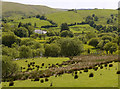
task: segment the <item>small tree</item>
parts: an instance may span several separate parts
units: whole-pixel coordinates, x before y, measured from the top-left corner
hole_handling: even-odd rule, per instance
[[[67,24],[68,23],[62,23],[61,28],[61,32],[65,30],[69,30],[69,28]]]
[[[97,38],[92,38],[91,40],[90,38],[89,45],[91,45],[95,47],[98,45],[99,41]]]
[[[60,35],[62,37],[73,37],[75,35],[70,31],[69,31],[65,30],[67,31],[62,31]]]
[[[117,50],[117,44],[116,43],[108,42],[110,43],[106,43],[104,47],[104,49],[105,49],[107,54],[108,54],[108,50],[111,54]]]

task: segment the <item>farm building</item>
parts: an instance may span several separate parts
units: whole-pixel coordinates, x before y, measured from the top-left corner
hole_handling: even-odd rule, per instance
[[[40,34],[46,34],[47,32],[48,31],[36,30],[33,32]]]

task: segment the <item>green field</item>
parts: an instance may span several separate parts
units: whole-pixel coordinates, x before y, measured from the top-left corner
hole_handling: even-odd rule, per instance
[[[41,58],[37,58],[25,59],[14,61],[14,62],[18,64],[19,67],[23,67],[27,68],[27,65],[31,62],[35,62],[37,66],[38,65],[43,68],[40,68],[40,70],[48,69],[48,67],[53,64],[60,63],[60,64],[64,61],[66,61],[70,59],[68,58],[62,57],[64,58],[60,57],[62,58],[57,57],[53,57],[45,58],[47,57],[43,57]],[[44,67],[40,66],[43,64],[41,63],[44,63]],[[21,70],[23,71],[27,70],[25,69]],[[24,61],[28,60],[27,61],[27,62]],[[50,65],[48,65],[49,63]],[[36,70],[35,68],[34,70]],[[46,69],[46,67],[47,67],[47,68]]]
[[[79,76],[78,79],[74,79],[74,75],[76,74],[71,75],[73,74],[64,74],[58,77],[53,76],[49,78],[48,77],[49,81],[48,82],[40,83],[40,81],[33,81],[29,80],[21,81],[15,81],[15,83],[14,87],[22,87],[20,86],[25,87],[50,87],[51,82],[54,85],[51,87],[118,87],[118,75],[116,73],[118,69],[118,63],[113,63],[115,62],[109,64],[113,64],[113,67],[105,67],[102,69],[99,68],[97,71],[95,71],[92,69],[87,72],[84,72],[81,70],[82,73],[80,74],[79,72],[81,71],[77,71],[78,73],[77,75]],[[2,84],[3,87],[7,87],[9,83],[7,82],[3,83]],[[94,77],[89,77],[89,74],[92,73],[94,74]],[[40,80],[43,79],[44,81],[44,78],[40,78]]]
[[[36,27],[42,28],[41,27],[41,26],[50,25],[52,24],[47,21],[38,19],[39,18],[28,18],[26,19],[22,19],[13,21],[16,23],[16,22],[19,23],[19,22],[24,23],[31,23],[32,25],[33,27],[36,22]]]
[[[97,33],[97,30],[87,24],[88,25],[80,25],[70,26],[70,30],[74,33],[80,33],[85,32],[83,33],[91,32],[95,32],[96,31]]]
[[[71,23],[79,22],[79,23],[85,20],[85,17],[90,16],[92,16],[92,14],[96,14],[94,15],[98,16],[99,20],[95,22],[97,23],[95,24],[107,25],[107,19],[111,17],[110,15],[113,14],[115,18],[116,17],[117,19],[116,14],[118,14],[118,11],[116,10],[111,10],[107,9],[109,10],[103,9],[98,9],[94,10],[78,10],[77,13],[76,13],[72,11],[61,12],[53,13],[45,16],[49,19],[52,20],[58,24],[58,25],[62,25],[61,24],[66,22],[66,23],[70,24]],[[117,20],[116,22],[111,25],[115,25],[113,24],[117,25]]]

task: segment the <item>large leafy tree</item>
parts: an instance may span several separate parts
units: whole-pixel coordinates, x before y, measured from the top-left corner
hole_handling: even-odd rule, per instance
[[[30,47],[28,46],[22,45],[19,49],[20,54],[19,52],[20,59],[21,58],[25,58],[34,57],[32,55],[32,51]]]
[[[19,43],[20,41],[20,40],[16,35],[15,37],[14,33],[10,32],[3,32],[2,35],[2,44],[4,44],[6,46],[11,47],[11,46],[14,42]]]
[[[61,49],[61,53],[62,55],[70,58],[71,59],[73,59],[73,57],[78,55],[82,52],[83,48],[81,42],[77,40],[69,39],[71,38],[67,38],[65,39],[61,39],[60,43]]]
[[[56,57],[60,55],[60,50],[61,50],[59,46],[58,45],[58,44],[53,43],[51,44],[47,44],[45,47],[45,55],[46,57],[53,56],[51,57]]]

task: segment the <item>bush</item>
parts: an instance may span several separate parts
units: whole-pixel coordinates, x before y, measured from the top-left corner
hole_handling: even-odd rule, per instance
[[[42,63],[42,66],[44,66],[44,63]]]
[[[13,86],[14,84],[14,82],[12,80],[9,84],[9,86]]]
[[[19,48],[19,52],[21,52],[19,54],[20,58],[27,58],[32,57],[32,52],[30,47],[23,45]]]
[[[83,72],[80,71],[79,73],[81,74]]]
[[[84,69],[84,72],[88,72],[88,69]]]
[[[100,66],[100,69],[103,69],[103,66]]]
[[[17,36],[16,37],[14,33],[10,32],[2,32],[2,44],[4,44],[6,46],[11,47],[14,42],[19,43],[21,41]]]
[[[74,79],[77,79],[78,77],[78,75],[76,75],[75,74]]]
[[[98,70],[98,67],[96,67],[92,68],[96,71]]]
[[[97,38],[92,38],[91,40],[90,38],[89,45],[96,47],[98,45],[99,41]]]
[[[60,35],[62,37],[74,37],[74,34],[70,31],[62,31]]]
[[[107,67],[107,64],[103,65],[106,67]]]
[[[94,75],[95,74],[91,73],[90,72],[89,77],[93,77]]]
[[[45,78],[46,83],[49,79]]]
[[[34,81],[39,81],[39,78],[35,78]]]
[[[27,29],[23,27],[21,27],[16,29],[15,30],[14,32],[15,34],[16,35],[19,37],[28,37],[29,34]]]
[[[75,71],[75,74],[77,74],[77,71]]]
[[[120,70],[119,72],[118,70],[116,74],[120,74]]]
[[[113,64],[109,64],[109,67],[113,67]]]
[[[55,44],[51,43],[53,44],[47,44],[45,47],[45,56],[47,57],[51,56],[52,57],[56,57],[60,55],[60,53],[61,49],[60,49],[59,45],[54,43]]]
[[[40,80],[41,83],[45,83],[44,82],[43,78],[42,80]]]

